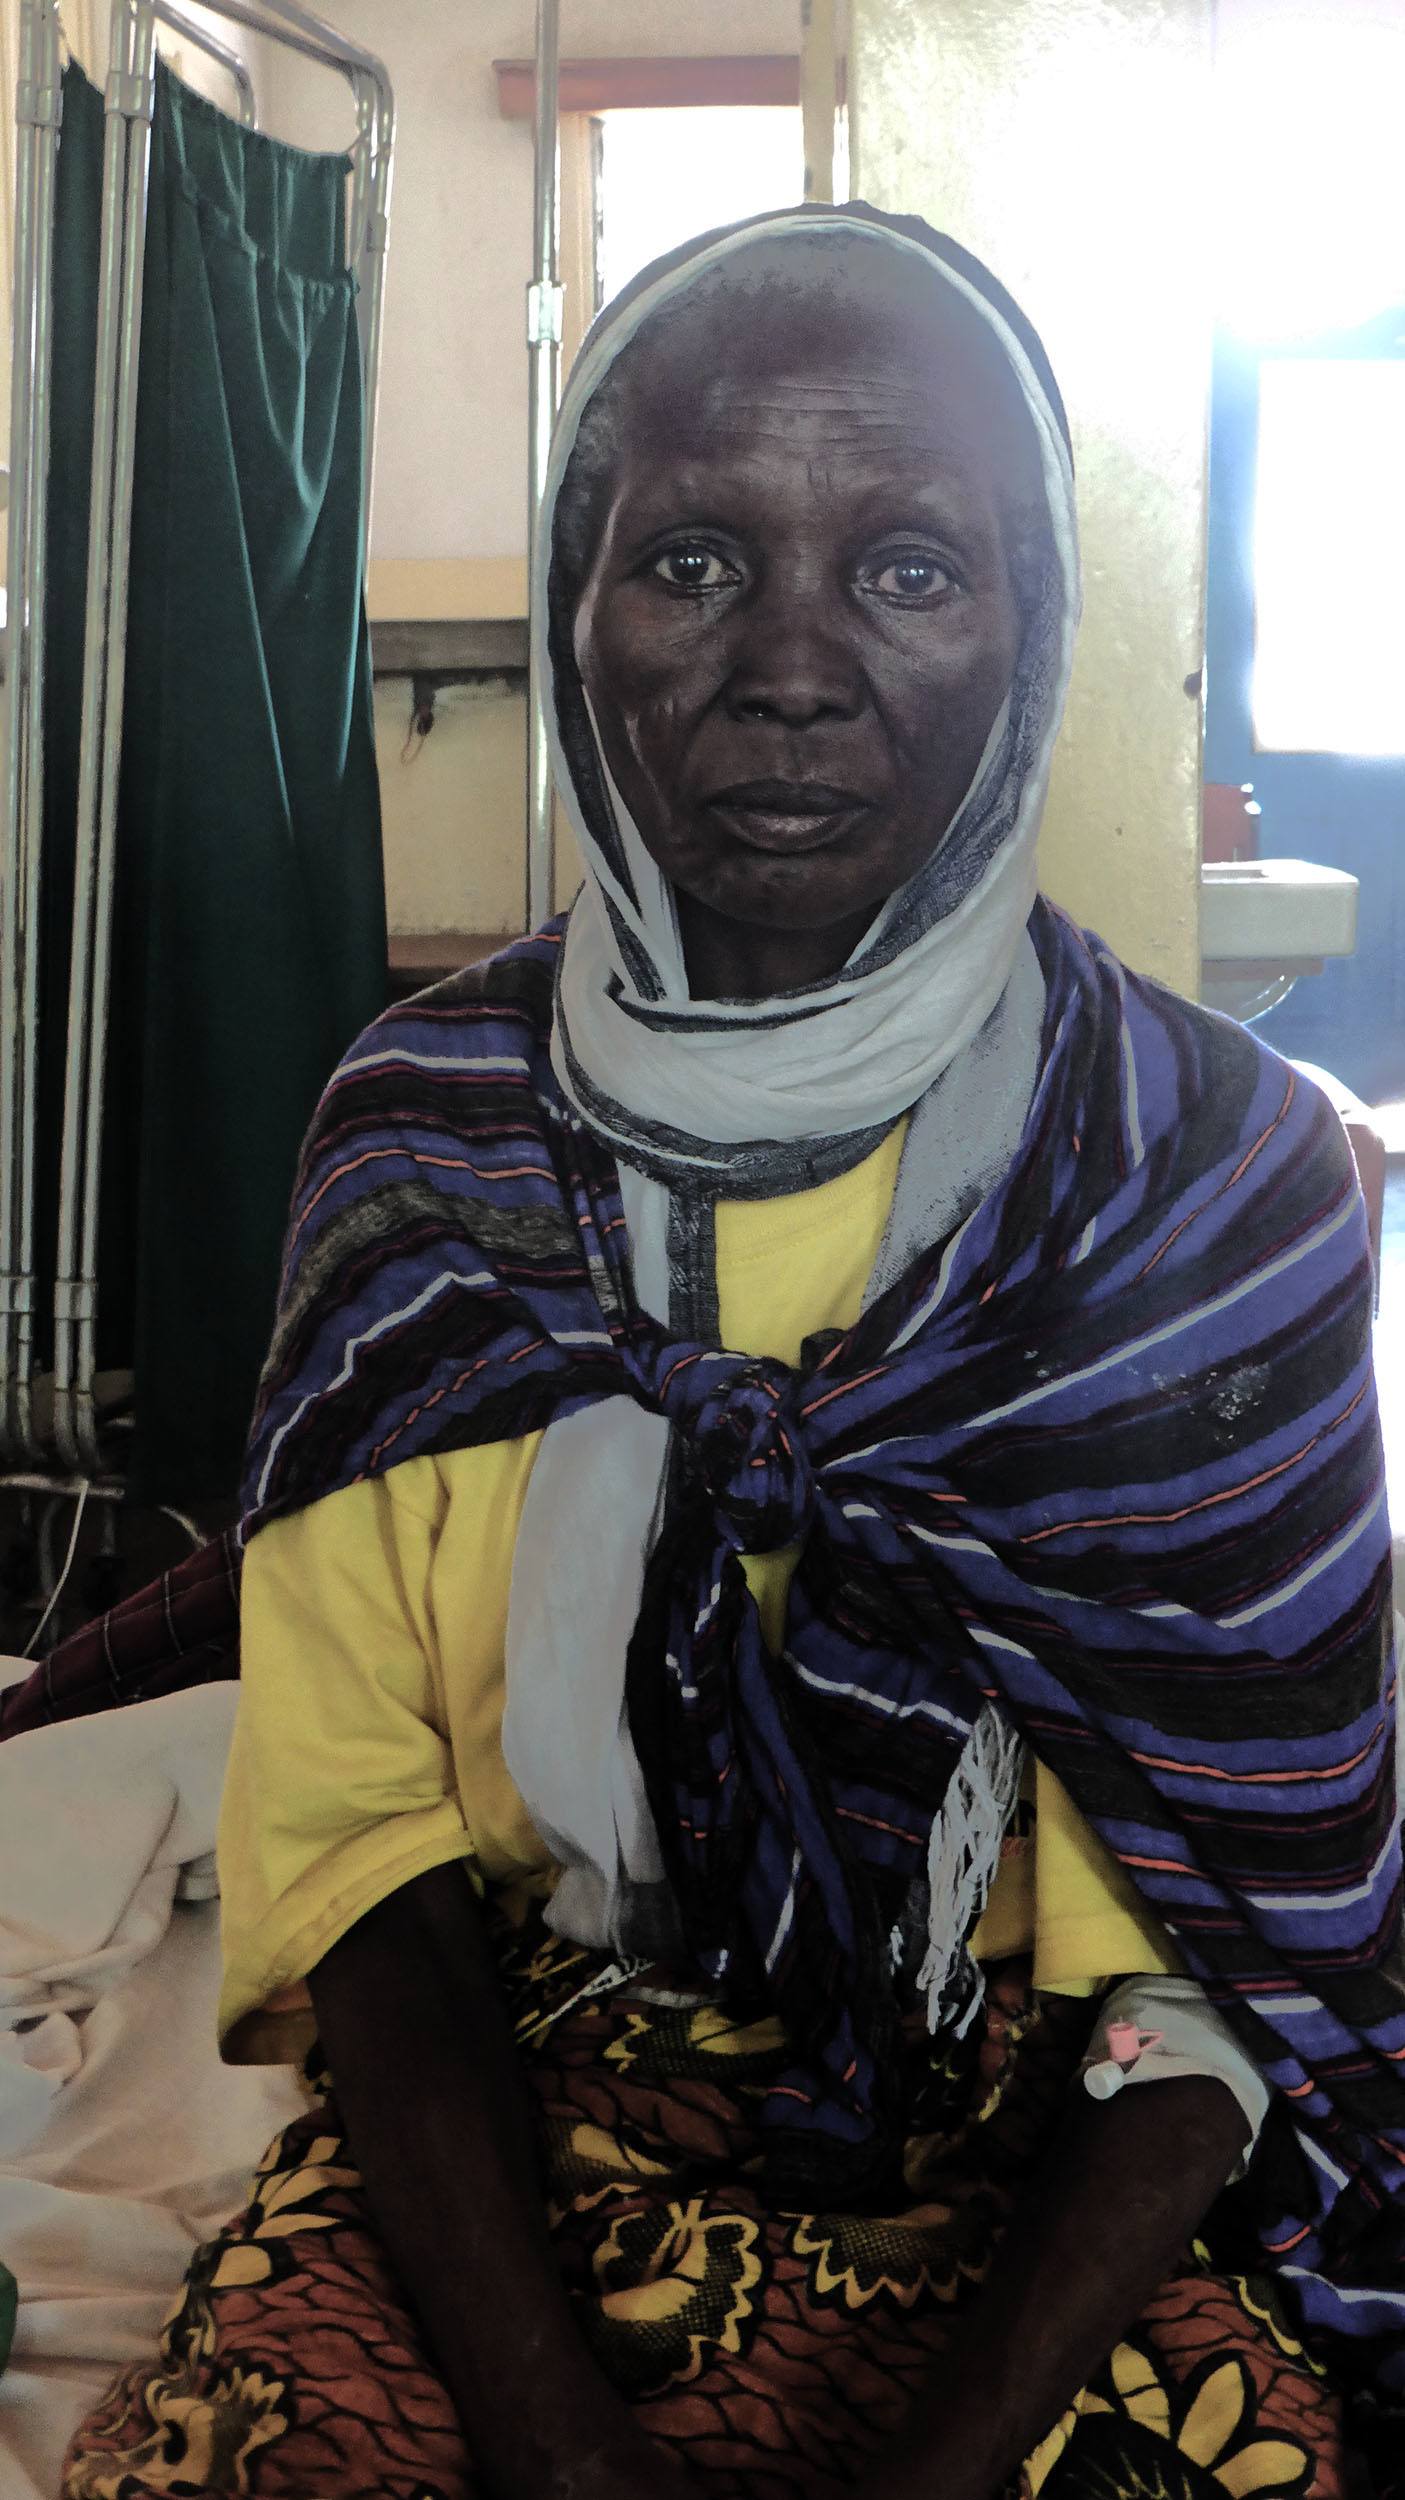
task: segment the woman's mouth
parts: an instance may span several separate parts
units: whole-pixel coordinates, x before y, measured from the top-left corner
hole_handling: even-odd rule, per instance
[[[837,839],[871,802],[848,789],[821,783],[768,779],[729,786],[712,794],[706,803],[710,812],[721,819],[728,831],[751,848],[779,856],[801,856],[824,848]]]

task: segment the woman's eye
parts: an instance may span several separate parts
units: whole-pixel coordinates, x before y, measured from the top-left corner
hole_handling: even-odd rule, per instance
[[[955,576],[936,556],[917,550],[910,550],[889,558],[887,562],[867,576],[867,586],[884,596],[914,603],[932,598],[955,586]]]
[[[690,544],[670,548],[659,557],[652,568],[656,576],[670,588],[693,592],[713,590],[725,586],[737,578],[734,568],[712,550],[702,545]]]

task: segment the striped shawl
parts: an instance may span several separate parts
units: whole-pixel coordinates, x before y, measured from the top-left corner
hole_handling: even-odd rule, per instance
[[[328,1088],[307,1147],[292,1220],[280,1315],[251,1446],[245,1531],[415,1455],[515,1436],[614,1395],[668,1414],[681,1456],[628,1661],[629,1714],[692,1957],[736,1996],[780,2009],[797,2054],[765,2109],[776,2185],[787,2198],[879,2192],[897,2134],[901,2063],[889,1936],[924,1866],[931,1821],[984,1698],[995,1696],[1125,1868],[1277,2091],[1246,2185],[1228,2194],[1315,2336],[1347,2337],[1360,2377],[1405,2400],[1405,2050],[1386,1521],[1370,1355],[1371,1278],[1363,1215],[1343,1134],[1326,1102],[1250,1034],[1135,977],[1043,903],[1032,924],[1048,990],[1039,1082],[1007,1179],[843,1334],[810,1342],[800,1371],[672,1340],[634,1301],[615,1166],[564,1105],[547,1061],[558,926],[390,1013],[359,1040]],[[803,1539],[781,1658],[768,1656],[737,1556]],[[148,1607],[141,1691],[170,1678],[155,1611]],[[207,1643],[220,1591],[207,1566],[190,1574]]]

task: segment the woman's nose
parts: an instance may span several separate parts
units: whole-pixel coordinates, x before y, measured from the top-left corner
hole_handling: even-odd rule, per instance
[[[774,579],[747,601],[741,642],[727,688],[728,707],[737,718],[773,720],[794,728],[825,718],[854,718],[865,702],[863,679],[831,597],[810,581]]]

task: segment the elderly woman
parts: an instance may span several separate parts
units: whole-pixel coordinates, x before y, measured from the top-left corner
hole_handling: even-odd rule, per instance
[[[1370,1372],[1368,1251],[1345,1143],[1324,1103],[1247,1033],[1139,981],[1035,896],[1034,843],[1078,607],[1068,431],[1039,341],[989,274],[927,228],[858,210],[791,213],[708,239],[648,272],[592,333],[563,408],[537,597],[561,787],[588,869],[570,917],[381,1020],[332,1080],[307,1149],[249,1473],[239,1718],[221,1828],[227,2057],[309,2056],[313,2106],[269,2154],[248,2211],[197,2258],[156,2366],[129,2372],[69,2456],[69,2500],[236,2492],[311,2500],[650,2500],[859,2492],[884,2499],[1385,2492],[1405,2458],[1405,2059],[1381,1481]]]

